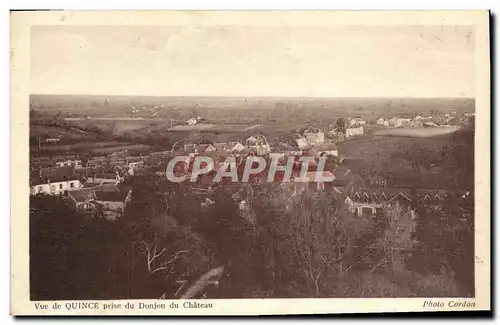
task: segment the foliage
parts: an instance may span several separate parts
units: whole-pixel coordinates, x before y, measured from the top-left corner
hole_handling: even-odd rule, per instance
[[[290,184],[254,185],[245,194],[254,217],[246,218],[233,198],[232,187],[220,186],[203,194],[215,203],[204,207],[191,188],[184,185],[171,183],[152,175],[133,177],[128,185],[133,187],[132,201],[123,218],[112,222],[74,212],[58,197],[33,197],[31,202],[30,241],[32,299],[178,298],[205,273],[215,268],[224,271],[198,293],[198,297],[226,298],[339,297],[369,297],[470,295],[473,287],[472,204],[468,202],[458,205],[452,199],[433,209],[417,209],[417,219],[408,211],[398,206],[387,207],[381,218],[373,219],[353,216],[331,192],[312,190],[308,185],[301,187]]]

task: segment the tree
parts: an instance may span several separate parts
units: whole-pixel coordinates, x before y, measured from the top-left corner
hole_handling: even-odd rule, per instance
[[[382,236],[378,238],[375,244],[382,257],[379,262],[372,269],[372,271],[379,267],[389,267],[393,274],[405,268],[405,264],[408,257],[416,244],[413,235],[416,228],[416,222],[412,211],[397,203],[395,204],[386,206],[383,213],[384,217],[385,229],[382,233]]]
[[[346,130],[346,124],[344,119],[342,118],[338,118],[335,124],[337,132],[341,132],[345,134]]]
[[[466,199],[451,196],[438,204],[430,205],[423,202],[419,205],[417,212],[418,221],[415,236],[418,244],[409,261],[409,268],[422,274],[437,275],[444,273],[456,280],[464,296],[474,295],[474,230],[473,203]]]

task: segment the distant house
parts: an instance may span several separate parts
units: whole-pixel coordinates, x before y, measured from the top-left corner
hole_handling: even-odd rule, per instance
[[[257,143],[257,138],[253,136],[251,136],[246,139],[246,144],[249,145],[253,145],[256,141]]]
[[[397,203],[401,207],[409,209],[413,212],[411,208],[412,197],[416,195],[418,197],[429,203],[431,203],[444,200],[447,195],[447,191],[437,190],[417,190],[412,194],[410,190],[406,189],[374,188],[369,188],[365,187],[357,190],[352,190],[346,198],[345,202],[348,206],[349,210],[359,216],[373,216],[380,215],[383,211],[384,207],[393,205]]]
[[[193,125],[197,124],[198,121],[197,118],[190,118],[187,122],[188,125]]]
[[[77,190],[79,191],[75,191],[69,192],[68,196],[69,200],[68,201],[70,205],[71,206],[76,210],[86,210],[91,208],[92,206],[92,202],[94,198],[94,192],[90,190]]]
[[[94,208],[93,202],[95,198],[95,191],[107,191],[116,192],[120,191],[118,187],[113,184],[109,184],[101,185],[93,183],[86,183],[81,189],[74,191],[68,192],[68,201],[70,205],[76,210],[86,210]]]
[[[126,164],[129,169],[133,169],[133,170],[144,167],[145,163],[145,158],[141,156],[139,157],[128,157],[126,160]]]
[[[64,161],[60,161],[56,163],[56,166],[61,167],[71,167],[80,168],[83,166],[82,161],[83,160],[68,160]]]
[[[76,210],[92,212],[101,211],[104,216],[108,219],[114,219],[124,213],[126,205],[131,201],[132,190],[128,187],[120,187],[110,184],[98,185],[90,187],[85,187],[77,191],[70,192],[68,195],[68,199],[69,205],[73,207]]]
[[[215,145],[214,147],[212,144],[203,144],[201,145],[200,146],[200,151],[203,152],[209,152],[216,151]]]
[[[357,127],[350,127],[346,128],[345,138],[350,138],[356,136],[362,136],[364,133],[364,128],[361,126]]]
[[[252,136],[246,139],[245,143],[246,143],[247,147],[258,155],[264,155],[268,154],[271,150],[266,138],[262,135],[258,135],[256,136]]]
[[[409,126],[410,125],[412,121],[412,117],[408,116],[403,116],[399,117],[392,117],[389,121],[390,125],[397,127]]]
[[[93,157],[93,158],[88,160],[87,165],[88,166],[93,166],[100,165],[109,161],[109,158],[107,157],[103,157],[104,156],[100,157]]]
[[[349,123],[347,123],[351,126],[359,126],[364,125],[368,122],[366,120],[359,116],[353,118],[349,118]]]
[[[381,117],[377,119],[376,124],[382,126],[383,126],[385,121],[386,121],[386,119],[382,117]]]
[[[74,168],[74,174],[80,179],[85,180],[89,177],[95,172],[93,168],[91,167],[82,167],[80,168]]]
[[[104,217],[111,220],[115,219],[123,214],[127,205],[131,201],[132,189],[122,189],[118,192],[112,191],[95,191],[94,194],[95,198],[95,202],[98,207],[103,210]]]
[[[104,184],[108,183],[115,184],[119,184],[122,180],[118,172],[114,174],[112,173],[95,173],[89,177],[88,176],[88,181],[92,182],[93,183]]]
[[[376,187],[383,188],[387,187],[387,180],[379,176],[376,176],[369,178],[367,182],[367,186],[372,187]]]
[[[78,190],[82,185],[80,181],[79,176],[75,174],[72,167],[52,167],[48,168],[42,168],[31,173],[30,178],[30,194],[33,195],[42,194],[57,195],[62,194],[68,191]]]
[[[321,129],[317,128],[310,128],[305,130],[303,134],[305,139],[308,143],[313,145],[317,144],[321,144],[325,141],[324,133]]]
[[[349,211],[358,216],[372,216],[381,215],[385,206],[389,206],[397,203],[401,206],[408,208],[411,202],[411,196],[408,190],[403,189],[369,188],[362,188],[358,190],[354,190],[346,197],[345,202],[348,206]]]
[[[60,138],[46,138],[45,141],[47,143],[56,143],[60,142]]]
[[[295,139],[297,147],[302,150],[310,147],[311,146],[309,142],[308,142],[306,138],[302,137]]]
[[[245,149],[245,146],[239,142],[235,141],[233,142],[229,142],[228,145],[228,151],[231,152],[237,153]]]

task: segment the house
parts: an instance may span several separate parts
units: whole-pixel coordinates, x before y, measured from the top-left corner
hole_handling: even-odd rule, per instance
[[[349,123],[347,123],[351,126],[359,126],[364,125],[368,122],[366,120],[359,116],[356,117],[347,119],[349,120]]]
[[[230,149],[228,150],[229,152],[238,153],[247,147],[244,146],[244,145],[239,142],[235,141],[233,142],[229,142],[229,147]]]
[[[409,208],[411,203],[411,195],[409,190],[405,189],[370,188],[359,188],[361,189],[351,191],[344,201],[348,206],[349,211],[353,213],[357,216],[374,216],[379,215],[382,213],[385,206],[389,206],[397,203],[403,207]]]
[[[247,138],[245,142],[248,148],[253,151],[258,155],[264,155],[268,154],[271,150],[266,138],[262,135],[258,135],[256,136],[252,136],[248,138]]]
[[[120,188],[120,191],[95,191],[94,194],[95,199],[94,200],[98,209],[102,211],[105,218],[109,220],[113,220],[123,215],[126,207],[131,200],[132,190],[125,188]]]
[[[128,152],[128,150],[122,150],[124,151],[120,151],[114,152],[108,156],[109,160],[114,161],[123,161],[129,158],[130,158],[130,156]]]
[[[413,198],[419,198],[429,203],[433,203],[441,201],[447,197],[448,193],[443,190],[428,190],[418,189],[413,192],[408,189],[375,188],[363,187],[356,190],[352,189],[351,191],[344,201],[348,206],[350,211],[359,216],[363,215],[368,216],[373,216],[381,214],[385,206],[390,206],[396,202],[403,208],[411,209],[411,203]]]
[[[82,161],[83,160],[68,160],[64,161],[58,161],[56,164],[56,166],[61,167],[66,167],[68,166],[73,167],[80,168],[83,166]]]
[[[383,188],[387,187],[387,180],[379,176],[372,176],[374,177],[370,177],[366,183],[367,186],[370,187],[376,187]]]
[[[91,190],[80,189],[82,190],[72,191],[68,193],[68,199],[69,205],[73,207],[73,209],[78,210],[87,210],[91,208],[92,206],[92,202],[94,198],[94,192]]]
[[[304,131],[303,135],[308,144],[315,145],[324,143],[325,137],[324,138],[324,133],[321,129],[317,128],[309,128]]]
[[[200,147],[200,152],[209,152],[216,151],[215,145],[214,147],[212,144],[201,144]]]
[[[128,164],[128,168],[133,170],[137,170],[136,169],[144,167],[145,164],[144,161],[139,161],[135,162],[129,162]]]
[[[386,121],[386,119],[382,117],[381,117],[377,119],[376,124],[382,126],[383,126]]]
[[[95,172],[94,168],[90,167],[83,167],[79,168],[74,168],[74,173],[78,178],[82,180],[86,180],[89,177]]]
[[[119,188],[113,184],[107,184],[101,185],[94,183],[86,183],[81,189],[74,191],[68,192],[68,199],[69,205],[73,207],[76,210],[88,210],[93,208],[93,201],[95,198],[94,192],[98,191],[105,191],[118,192]]]
[[[301,150],[309,148],[311,146],[309,142],[308,142],[306,138],[302,137],[295,139],[296,144],[297,148]]]
[[[399,127],[407,126],[411,125],[412,119],[413,121],[412,117],[408,116],[401,116],[399,117],[395,116],[397,117],[392,117],[389,121],[390,126]]]
[[[117,171],[116,173],[95,173],[88,177],[88,180],[93,183],[103,184],[107,183],[118,184],[122,181],[122,179]]]
[[[187,122],[188,125],[194,125],[198,123],[198,119],[196,118],[190,118]]]
[[[204,150],[210,152],[215,152],[217,151],[222,152],[226,152],[231,153],[235,152],[237,153],[242,151],[245,147],[244,145],[237,141],[230,141],[226,142],[216,143],[213,145],[211,145],[210,150]]]
[[[141,157],[128,157],[126,163],[128,168],[131,169],[135,170],[135,169],[144,167],[145,164],[144,157],[140,156]]]
[[[106,157],[102,156],[100,157],[93,157],[93,158],[88,160],[87,165],[88,166],[95,166],[100,165],[109,161],[110,160]]]
[[[60,142],[60,138],[46,138],[45,141],[47,143],[56,143]]]
[[[364,133],[364,128],[361,126],[357,127],[350,127],[346,128],[345,138],[351,138],[355,136],[362,136]]]
[[[47,168],[43,168],[33,171],[30,176],[30,195],[44,194],[57,195],[65,193],[67,191],[71,191],[79,189],[82,185],[80,181],[79,176],[75,174],[72,167],[51,167]]]

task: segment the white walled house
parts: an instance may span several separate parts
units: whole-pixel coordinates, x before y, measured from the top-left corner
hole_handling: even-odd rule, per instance
[[[246,139],[246,143],[247,147],[258,155],[266,155],[271,152],[271,149],[269,144],[268,143],[266,138],[262,135],[258,135],[256,136],[252,136]]]
[[[310,147],[310,145],[306,139],[306,138],[301,137],[303,138],[300,138],[296,139],[296,142],[298,149],[302,150]]]
[[[231,152],[240,152],[247,147],[244,146],[244,145],[239,142],[230,142],[230,147],[228,151]]]
[[[78,168],[82,168],[83,166],[82,161],[80,160],[69,160],[65,161],[60,161],[55,164],[59,167],[69,167],[67,166]]]
[[[67,191],[77,190],[82,187],[79,176],[74,173],[74,167],[53,167],[51,168],[42,168],[36,171],[33,171],[30,175],[30,195],[44,194],[55,195],[63,194]]]
[[[60,180],[52,181],[48,178],[47,181],[39,182],[34,182],[30,187],[30,195],[44,194],[55,195],[63,194],[67,191],[72,191],[80,189],[82,185],[79,179]]]
[[[198,120],[199,119],[194,118],[190,118],[187,122],[188,125],[193,125],[197,124]]]
[[[304,136],[307,142],[312,145],[320,144],[324,143],[324,132],[320,129],[309,129],[304,132]]]
[[[361,125],[360,127],[350,127],[346,128],[346,135],[345,133],[346,138],[350,138],[356,136],[360,136],[364,134],[364,129]]]
[[[360,125],[364,125],[368,122],[366,120],[360,117],[349,118],[349,123],[347,123],[351,126]]]

